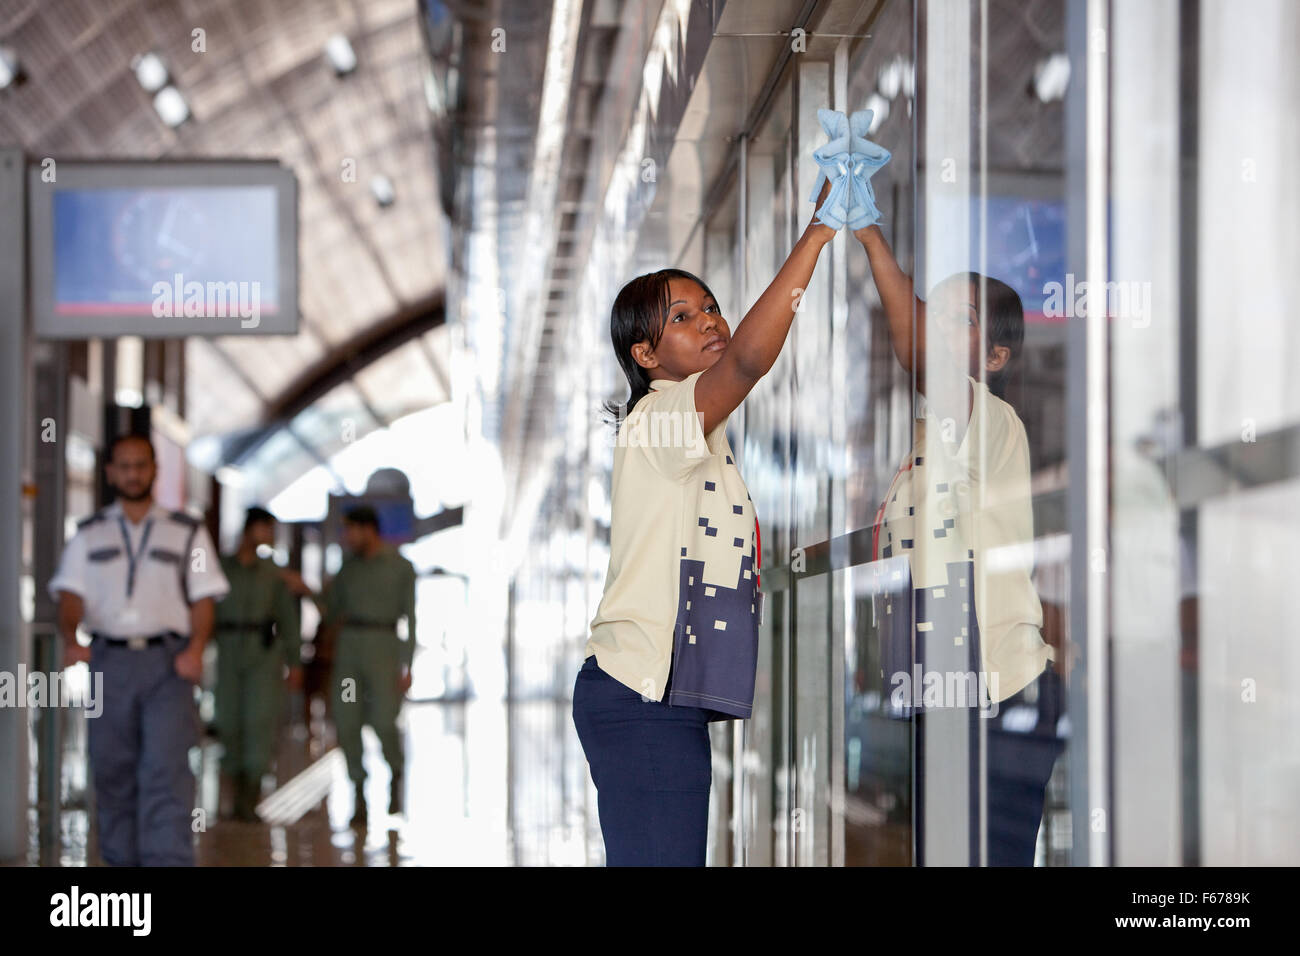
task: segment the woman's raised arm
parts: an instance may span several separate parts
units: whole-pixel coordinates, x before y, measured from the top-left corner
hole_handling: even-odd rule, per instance
[[[869,258],[871,271],[876,284],[887,319],[891,342],[896,356],[905,371],[912,373],[915,360],[918,391],[925,395],[925,302],[915,295],[912,278],[902,271],[879,226],[874,224],[854,232],[855,237],[863,244]]]
[[[816,221],[810,221],[776,276],[738,325],[726,350],[716,363],[701,373],[695,387],[696,410],[701,414],[706,435],[727,418],[775,363],[791,326],[799,298],[807,287],[822,249],[835,236],[835,230]],[[818,209],[830,191],[828,182],[819,196]]]

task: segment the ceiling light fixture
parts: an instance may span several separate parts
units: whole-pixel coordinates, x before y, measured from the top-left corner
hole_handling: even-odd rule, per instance
[[[890,110],[890,102],[878,93],[873,92],[869,97],[864,107],[873,111],[873,116],[868,131],[868,135],[875,135],[889,114]]]
[[[877,89],[885,99],[892,100],[901,94],[911,97],[914,91],[914,69],[908,58],[897,54],[884,64],[878,72]]]
[[[11,85],[21,81],[23,74],[17,55],[10,47],[0,45],[0,90],[7,88]]]
[[[390,179],[386,176],[381,174],[373,177],[370,182],[370,187],[373,195],[381,208],[389,206],[394,202],[395,196],[393,185]]]
[[[1041,102],[1047,103],[1063,99],[1067,90],[1070,76],[1070,63],[1067,54],[1057,52],[1040,61],[1035,67],[1032,84],[1033,92]]]
[[[131,65],[137,80],[145,91],[151,93],[156,93],[167,85],[169,77],[168,70],[159,56],[151,51],[134,57]]]
[[[189,108],[182,94],[173,86],[169,85],[161,89],[154,97],[153,104],[156,111],[165,124],[173,128],[178,127],[188,119],[190,115]]]
[[[328,39],[325,46],[326,57],[337,75],[342,76],[351,72],[356,68],[357,60],[353,49],[347,37],[341,34],[335,34]]]

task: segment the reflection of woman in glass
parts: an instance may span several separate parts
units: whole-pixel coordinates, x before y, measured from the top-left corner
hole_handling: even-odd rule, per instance
[[[705,282],[682,270],[667,269],[633,279],[618,293],[611,313],[611,338],[631,391],[614,454],[610,556],[605,587],[574,689],[573,718],[596,788],[608,865],[701,865],[705,864],[711,762],[708,722],[750,716],[756,671],[758,607],[757,530],[754,509],[724,433],[728,417],[776,361],[821,250],[835,233],[829,227],[812,221],[769,286],[732,334]]]
[[[914,447],[899,469],[881,505],[873,535],[877,559],[907,554],[914,590],[916,651],[923,675],[927,640],[966,644],[972,671],[980,672],[987,691],[987,725],[988,861],[991,865],[1032,865],[1047,782],[1057,753],[1056,722],[1060,712],[1060,681],[1046,665],[1054,653],[1041,637],[1042,610],[1031,581],[1033,533],[1028,442],[1022,422],[1004,397],[1009,372],[1025,336],[1023,310],[1017,292],[1000,280],[961,272],[939,283],[927,304],[915,295],[912,280],[900,269],[878,225],[871,224],[853,231],[866,250],[888,324],[894,354],[905,370],[912,373],[926,412],[915,419]],[[978,848],[978,807],[972,807],[972,848]]]

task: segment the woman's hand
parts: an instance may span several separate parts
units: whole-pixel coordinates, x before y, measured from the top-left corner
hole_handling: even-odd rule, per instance
[[[873,237],[873,230],[875,236],[879,236],[883,242],[883,234],[878,224],[873,223],[869,225],[853,231],[853,235],[870,251],[870,247],[868,246],[869,238]]]
[[[825,180],[817,199],[816,207],[813,217],[805,231],[805,236],[823,244],[830,242],[837,231],[817,220],[817,216],[830,193],[831,185],[830,180]]]

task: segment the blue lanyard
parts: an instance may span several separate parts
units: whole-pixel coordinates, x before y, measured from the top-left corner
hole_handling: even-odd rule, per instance
[[[119,516],[119,524],[123,537],[129,565],[127,588],[127,597],[132,596],[136,567],[139,556],[143,554],[153,523],[152,517],[148,518],[145,523],[138,552],[133,551],[130,535],[127,528],[125,516]]]

